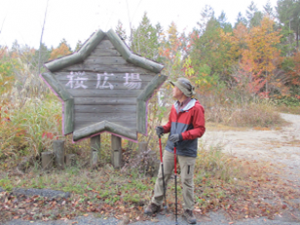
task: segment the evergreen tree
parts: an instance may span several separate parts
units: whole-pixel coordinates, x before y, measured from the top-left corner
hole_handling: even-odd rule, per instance
[[[158,32],[156,28],[152,26],[148,17],[146,13],[145,12],[141,22],[138,27],[138,28],[133,30],[133,38],[131,44],[131,49],[136,53],[141,55],[142,56],[147,58],[156,60],[158,57],[158,51],[159,45],[157,32]]]
[[[83,45],[81,41],[79,39],[76,45],[75,50],[76,51],[78,51],[82,46]]]
[[[207,22],[206,29],[202,32],[202,36],[198,30],[198,34],[194,36],[192,49],[190,54],[192,62],[192,65],[197,75],[205,68],[205,70],[211,73],[207,75],[213,76],[214,74],[218,74],[222,79],[226,80],[227,75],[230,73],[229,69],[231,65],[230,57],[228,55],[230,46],[223,41],[222,36],[226,34],[224,30],[221,27],[220,23],[217,19],[213,17]]]
[[[264,15],[269,15],[270,17],[274,17],[273,7],[271,5],[270,0],[268,0],[265,6],[263,6],[264,10]]]
[[[240,22],[241,23],[246,26],[247,24],[247,19],[243,16],[241,12],[238,13],[238,14],[234,28],[237,28],[237,26]]]
[[[118,19],[118,23],[116,28],[115,31],[121,38],[121,40],[122,38],[125,42],[127,38],[126,31],[124,30],[122,22],[119,20]]]
[[[258,10],[254,2],[252,1],[250,5],[248,7],[248,11],[247,9],[246,14],[248,21],[248,27],[253,28],[251,27],[259,26],[263,18],[263,16],[262,12],[258,11]]]
[[[49,48],[43,43],[42,42],[40,46],[41,50],[41,54],[40,57],[41,57],[40,62],[40,67],[42,68],[44,63],[48,61],[50,57],[51,51],[51,49],[47,49]],[[35,57],[36,66],[38,66],[39,51],[37,50],[36,52],[35,50],[35,54],[34,59]]]
[[[218,21],[220,25],[221,28],[226,32],[232,32],[232,27],[231,23],[227,22],[227,20],[226,15],[224,11],[223,10],[218,18]]]
[[[21,48],[20,49],[20,45],[17,40],[15,40],[12,45],[11,49],[11,53],[12,52],[18,53],[19,52]]]
[[[276,8],[280,22],[284,25],[285,29],[291,31],[292,29],[295,35],[296,39],[297,50],[299,47],[300,25],[300,0],[278,0],[277,4],[277,8]]]
[[[214,11],[212,7],[208,5],[205,5],[204,9],[201,11],[200,16],[201,14],[200,22],[197,22],[197,24],[199,27],[200,28],[196,29],[197,33],[200,35],[205,31],[208,21],[212,19],[213,17],[214,19]]]

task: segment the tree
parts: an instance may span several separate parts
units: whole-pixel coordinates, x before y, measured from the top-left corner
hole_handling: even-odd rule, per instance
[[[124,30],[122,22],[119,20],[118,19],[118,23],[116,28],[115,31],[121,38],[121,40],[122,38],[125,42],[127,38],[126,31]]]
[[[198,33],[198,35],[202,35],[206,29],[208,21],[209,22],[213,17],[214,19],[214,11],[212,7],[208,5],[205,5],[205,6],[200,13],[201,17],[199,22],[197,22],[198,27],[199,28],[194,30]]]
[[[257,26],[259,26],[261,21],[263,17],[263,16],[262,12],[258,11],[258,10],[254,2],[252,1],[250,5],[248,7],[248,11],[247,9],[246,14],[248,21],[248,26],[249,28]]]
[[[159,48],[159,53],[162,58],[162,60],[165,65],[164,72],[168,75],[173,79],[175,79],[179,76],[181,76],[181,71],[182,51],[182,42],[180,38],[179,37],[179,33],[178,33],[176,24],[172,21],[163,37]]]
[[[146,12],[145,12],[141,22],[138,27],[138,28],[133,30],[133,38],[131,44],[131,49],[136,53],[142,55],[142,56],[150,59],[154,59],[154,60],[158,58],[158,51],[159,45],[157,32],[156,28],[152,26],[148,17],[147,16]]]
[[[219,23],[221,28],[226,32],[232,32],[232,27],[231,23],[228,22],[226,16],[225,12],[223,10],[220,15],[217,20],[218,20]]]
[[[280,22],[286,27],[287,27],[287,30],[293,30],[295,34],[296,40],[296,45],[298,50],[299,46],[300,26],[300,0],[278,0],[276,9],[279,17]]]
[[[222,36],[226,33],[221,27],[219,21],[213,17],[208,22],[205,30],[196,30],[196,35],[194,35],[193,44],[190,54],[193,66],[195,70],[196,76],[204,65],[210,67],[211,74],[209,75],[218,74],[222,80],[226,80],[228,75],[230,74],[231,62],[231,56],[228,54],[230,46],[228,42],[224,42]]]
[[[300,51],[297,51],[292,58],[293,62],[293,66],[288,73],[288,74],[290,77],[291,83],[292,85],[296,85],[298,86],[298,90],[299,90],[300,84]]]
[[[65,39],[63,39],[59,45],[58,48],[52,50],[51,54],[50,55],[50,60],[57,59],[55,58],[61,57],[66,55],[71,54],[71,50]]]
[[[239,12],[237,17],[236,22],[234,27],[236,28],[238,24],[242,23],[242,24],[246,26],[247,24],[247,19],[244,17],[243,16],[241,12]]]
[[[40,46],[39,51],[36,51],[35,54],[35,60],[37,63],[40,59],[40,66],[42,67],[43,64],[49,60],[51,52],[51,49],[47,49],[49,48],[43,43],[41,43]],[[35,66],[38,66],[38,62],[37,65]]]
[[[274,17],[273,7],[271,5],[270,0],[268,0],[265,6],[263,6],[264,10],[264,13],[262,13],[266,16],[268,16],[272,18]]]
[[[79,39],[76,45],[75,50],[76,51],[78,51],[82,46],[83,45],[81,41]]]
[[[262,78],[266,81],[265,86],[266,94],[270,93],[268,85],[274,76],[274,71],[279,61],[278,59],[280,54],[280,50],[276,47],[280,41],[281,36],[279,31],[274,31],[274,20],[268,17],[264,17],[262,21],[260,26],[254,27],[250,30],[248,36],[247,34],[246,40],[247,48],[243,50],[242,55],[242,61],[249,61],[251,65],[254,65],[252,70],[254,74],[261,74],[256,78]]]

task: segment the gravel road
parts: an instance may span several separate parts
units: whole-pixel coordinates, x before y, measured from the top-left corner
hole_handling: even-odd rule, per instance
[[[70,225],[74,224],[79,225],[86,225],[84,224],[93,225],[119,225],[124,224],[123,222],[114,218],[105,219],[99,218],[95,218],[92,216],[85,217],[83,216],[77,218],[73,220],[63,221],[33,222],[29,221],[15,220],[5,223],[5,225],[29,225],[33,224],[38,225]],[[233,224],[238,225],[291,225],[300,224],[299,222],[286,221],[282,220],[269,220],[265,218],[251,219],[246,219],[238,221],[231,223],[231,221],[226,220],[224,216],[221,212],[216,213],[210,213],[208,218],[203,221],[198,221],[198,223],[196,224],[211,225]],[[168,219],[168,218],[162,215],[158,215],[153,221],[147,221],[131,223],[134,225],[155,225],[153,224],[162,225],[175,225],[175,220]],[[179,225],[189,224],[180,217],[178,220]],[[210,221],[206,220],[210,219]]]
[[[280,130],[269,130],[259,131],[255,130],[239,131],[207,131],[202,140],[209,144],[212,143],[221,142],[225,147],[225,151],[229,152],[239,157],[258,159],[271,160],[276,163],[281,163],[286,165],[288,170],[293,172],[294,175],[297,176],[299,181],[300,155],[300,146],[292,143],[299,143],[300,137],[300,115],[280,114],[283,118],[292,124]],[[199,219],[197,224],[210,225],[228,224],[245,225],[267,225],[271,224],[284,225],[289,225],[300,224],[300,222],[296,222],[291,215],[284,215],[276,217],[275,220],[270,220],[266,218],[248,219],[237,221],[230,221],[225,218],[224,214],[221,212],[212,212],[200,219]],[[73,220],[61,221],[63,220],[45,222],[41,221],[29,221],[15,220],[5,223],[5,225],[29,225],[33,224],[38,225],[69,225],[73,224],[84,225],[82,224],[100,225],[104,224],[111,225],[116,225],[127,224],[122,221],[115,218],[96,218],[91,215],[76,218]],[[168,225],[175,224],[175,221],[163,215],[156,215],[158,216],[147,221],[131,223],[135,225],[150,225],[155,224]],[[187,224],[180,216],[177,224]]]

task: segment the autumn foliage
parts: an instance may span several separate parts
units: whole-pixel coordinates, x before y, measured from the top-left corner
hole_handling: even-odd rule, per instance
[[[53,50],[50,55],[50,59],[49,57],[50,60],[54,59],[70,54],[71,52],[69,48],[66,43],[61,43],[61,44],[58,48],[54,49]]]

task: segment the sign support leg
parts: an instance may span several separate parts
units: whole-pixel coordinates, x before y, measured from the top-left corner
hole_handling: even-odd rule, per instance
[[[90,164],[91,162],[91,167],[93,168],[97,166],[98,160],[98,155],[101,145],[101,136],[100,134],[96,136],[90,138],[91,155],[90,157],[91,161]]]
[[[123,140],[119,137],[114,135],[111,135],[111,146],[112,150],[111,161],[114,168],[121,168],[122,164],[122,150],[121,141]]]

